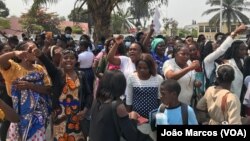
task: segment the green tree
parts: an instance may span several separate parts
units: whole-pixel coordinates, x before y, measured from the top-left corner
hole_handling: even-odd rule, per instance
[[[191,32],[188,30],[181,28],[181,30],[180,28],[178,32],[179,34],[180,39],[181,38],[185,38],[187,35],[191,35]]]
[[[1,0],[0,1],[0,17],[7,17],[9,14],[9,10],[6,6],[4,2]]]
[[[250,5],[250,3],[245,0],[223,0],[222,9],[222,20],[226,22],[227,28],[229,33],[231,31],[230,26],[232,23],[236,23],[238,22],[246,24],[249,24],[250,22],[248,17],[241,12],[246,11],[250,11],[250,9],[246,7]],[[212,25],[216,25],[218,26],[220,22],[220,0],[209,0],[205,3],[208,4],[212,7],[215,7],[205,11],[202,15],[207,15],[212,13],[216,13],[215,14],[209,21],[210,24]]]
[[[76,7],[82,8],[84,5],[88,5],[87,6],[88,11],[86,13],[90,14],[89,20],[92,19],[93,21],[94,32],[93,33],[93,38],[96,44],[102,37],[110,37],[112,36],[111,23],[111,13],[113,10],[115,6],[117,6],[118,3],[125,1],[126,0],[76,0],[75,4],[75,8]]]
[[[83,33],[82,28],[76,25],[72,27],[72,33],[78,34],[82,34]]]
[[[72,10],[71,11],[70,15],[68,15],[68,17],[70,21],[79,22],[88,22],[88,15],[84,14],[88,11],[85,9],[81,8],[77,7],[79,8],[75,8]]]
[[[163,20],[164,24],[164,28],[166,31],[170,31],[170,36],[176,36],[177,34],[178,28],[177,30],[178,24],[178,22],[172,18],[164,18]]]
[[[136,20],[136,27],[141,26],[145,27],[146,23],[146,22],[150,16],[152,16],[153,13],[156,6],[160,7],[163,3],[163,5],[167,5],[168,1],[169,0],[130,0],[130,5],[132,6],[128,9],[132,12],[131,13]],[[142,17],[144,20],[144,25],[142,25],[141,21]]]
[[[4,18],[0,17],[0,31],[2,29],[6,29],[10,28],[10,25],[9,20],[8,20]]]
[[[117,6],[117,10],[114,10],[113,14],[112,15],[112,29],[113,33],[120,34],[124,34],[128,33],[130,28],[131,28],[131,21],[129,21],[129,20],[131,16],[131,14],[129,10],[122,10],[126,8],[124,7]]]
[[[25,13],[21,15],[20,23],[21,23],[24,29],[26,29],[29,34],[36,32],[41,32],[42,30],[51,31],[55,33],[58,33],[59,31],[60,30],[56,27],[60,24],[59,23],[58,15],[52,12],[53,13],[46,13],[46,9],[42,8],[37,8],[36,10],[32,9],[29,10],[28,13]]]

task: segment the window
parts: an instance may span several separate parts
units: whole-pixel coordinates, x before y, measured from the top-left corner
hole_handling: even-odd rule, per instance
[[[205,26],[205,32],[210,32],[210,26]]]
[[[216,32],[216,27],[212,26],[211,28],[211,32]]]
[[[204,26],[199,26],[199,32],[204,32]]]

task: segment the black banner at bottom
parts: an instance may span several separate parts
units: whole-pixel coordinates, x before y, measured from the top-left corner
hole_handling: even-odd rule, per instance
[[[237,141],[245,141],[250,140],[250,126],[248,125],[186,125],[161,125],[157,126],[157,141],[165,141],[169,139],[173,139],[184,138],[189,140],[196,139],[207,139],[217,141],[224,141],[233,139],[237,139]]]

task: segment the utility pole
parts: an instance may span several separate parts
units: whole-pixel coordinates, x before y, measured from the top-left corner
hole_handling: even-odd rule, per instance
[[[220,32],[222,32],[222,14],[223,8],[222,10],[223,0],[220,0]]]

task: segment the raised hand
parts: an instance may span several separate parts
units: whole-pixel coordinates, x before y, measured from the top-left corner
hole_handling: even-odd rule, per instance
[[[29,54],[28,51],[14,51],[14,55],[18,58],[20,59],[27,58],[28,54]]]
[[[200,63],[199,60],[195,60],[191,62],[193,63],[190,65],[190,69],[193,70],[200,67]]]
[[[120,35],[118,35],[115,39],[115,41],[118,45],[122,43],[123,43],[124,36]]]
[[[236,28],[234,32],[236,33],[234,34],[238,34],[243,32],[247,30],[247,26],[245,24],[241,24],[240,26]]]

